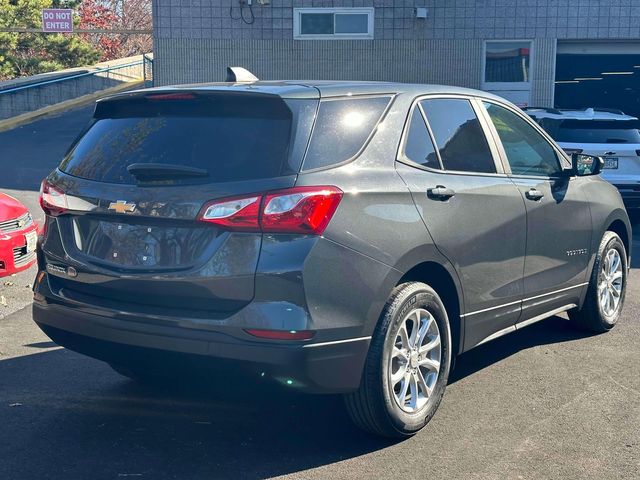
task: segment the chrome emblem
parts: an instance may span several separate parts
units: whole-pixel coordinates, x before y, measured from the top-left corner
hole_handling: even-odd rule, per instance
[[[48,273],[56,275],[66,275],[70,277],[77,277],[78,273],[76,269],[72,266],[67,267],[51,264],[46,264],[46,269]]]
[[[118,200],[118,201],[110,203],[108,209],[114,211],[118,213],[131,213],[135,211],[136,207],[136,203],[129,203],[123,200]]]
[[[46,271],[52,274],[59,274],[63,275],[66,274],[66,269],[63,267],[56,265],[50,264],[46,264]]]

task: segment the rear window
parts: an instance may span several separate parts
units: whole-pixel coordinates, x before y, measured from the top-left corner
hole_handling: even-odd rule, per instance
[[[97,181],[124,184],[136,184],[136,179],[127,170],[128,166],[135,163],[173,164],[207,170],[208,176],[203,181],[213,183],[267,178],[297,173],[301,162],[301,151],[291,158],[296,142],[292,142],[300,118],[313,118],[307,113],[300,115],[301,109],[314,111],[318,102],[294,100],[287,103],[278,97],[258,96],[244,94],[196,96],[184,94],[173,100],[169,95],[156,100],[140,97],[108,102],[97,107],[95,121],[62,161],[59,169],[68,174]],[[309,132],[301,132],[304,138],[305,147]]]
[[[317,118],[308,150],[304,162],[303,170],[310,170],[338,164],[353,158],[363,147],[373,132],[391,99],[390,95],[382,97],[371,97],[322,100],[320,104]]]
[[[613,121],[569,120],[559,121],[555,120],[543,119],[540,123],[543,128],[558,142],[572,143],[590,143],[611,144],[640,143],[640,122],[636,120],[622,121]]]

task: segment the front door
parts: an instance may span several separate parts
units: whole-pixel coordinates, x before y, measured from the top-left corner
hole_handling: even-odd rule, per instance
[[[411,115],[397,167],[399,173],[408,186],[430,234],[438,249],[454,266],[459,276],[464,294],[464,348],[469,349],[495,333],[512,327],[520,315],[520,302],[523,292],[522,276],[524,267],[526,224],[524,203],[517,188],[496,163],[497,151],[492,151],[471,101],[464,98],[435,98],[424,100],[415,105]]]
[[[563,171],[562,160],[557,150],[526,118],[507,107],[485,101],[484,106],[500,140],[499,145],[511,171],[511,178],[520,191],[527,209],[527,243],[524,273],[524,296],[521,322],[556,309],[578,303],[583,288],[588,280],[587,271],[590,256],[591,232],[591,221],[588,203],[579,185],[584,179],[572,177]]]

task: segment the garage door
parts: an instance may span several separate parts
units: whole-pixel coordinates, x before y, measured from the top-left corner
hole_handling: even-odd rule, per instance
[[[555,94],[555,105],[559,108],[607,108],[621,110],[628,114],[640,117],[640,42],[559,42],[557,48]]]

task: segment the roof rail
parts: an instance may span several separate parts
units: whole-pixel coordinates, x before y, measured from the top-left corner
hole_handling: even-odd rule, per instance
[[[622,110],[613,108],[594,108],[594,111],[599,112],[611,113],[614,114],[625,115],[625,114]]]
[[[234,83],[255,82],[260,80],[247,69],[240,67],[227,67],[227,71],[226,82]]]
[[[529,107],[525,107],[522,109],[526,111],[529,110],[542,110],[548,113],[556,114],[561,115],[562,113],[561,111],[555,108],[545,107],[531,107],[527,106]]]

